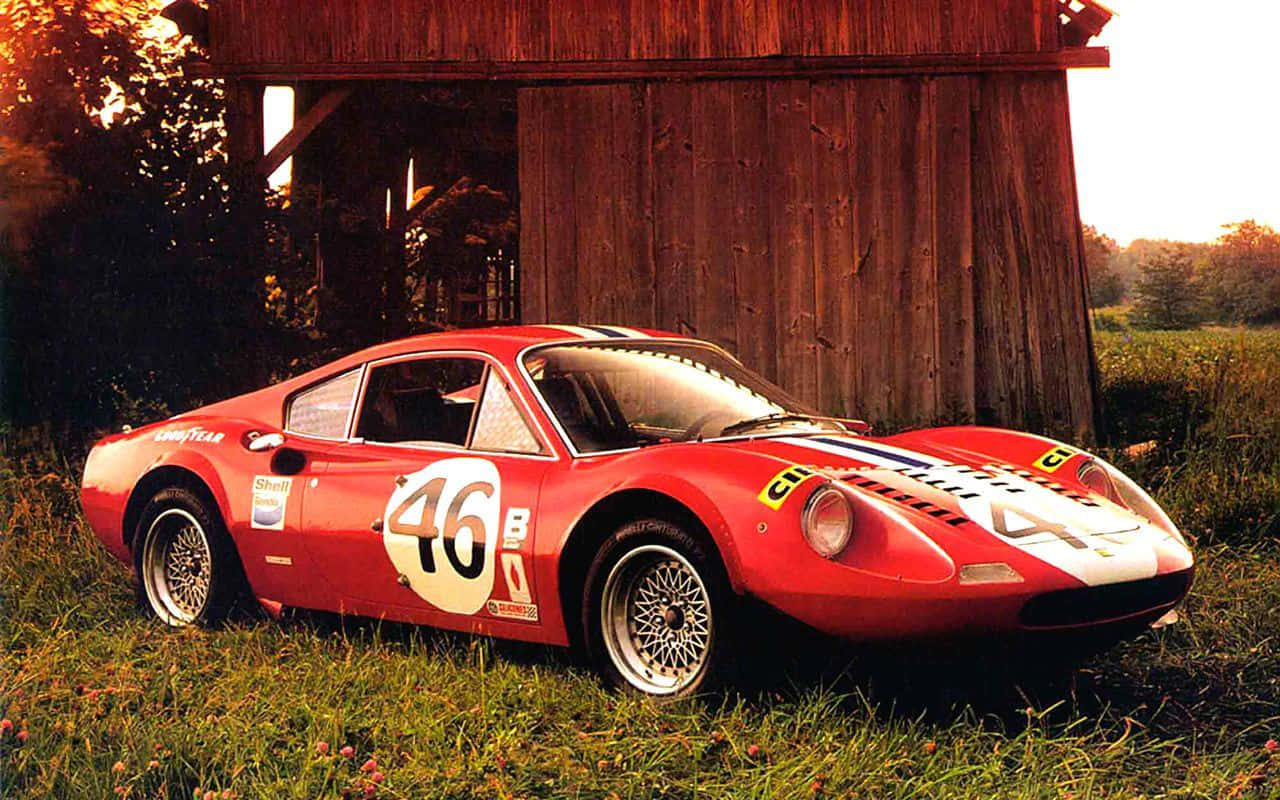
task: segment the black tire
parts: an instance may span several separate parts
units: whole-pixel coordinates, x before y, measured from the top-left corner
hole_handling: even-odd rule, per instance
[[[186,488],[172,487],[160,491],[144,506],[133,540],[133,553],[138,604],[143,611],[176,629],[191,625],[218,626],[243,606],[250,594],[237,551],[216,509],[205,499]],[[175,581],[162,565],[169,553],[181,547],[178,559],[191,565],[187,577],[204,576],[205,589],[202,595]],[[184,559],[180,556],[201,550],[200,543],[205,549]]]
[[[666,520],[647,518],[626,523],[600,545],[585,579],[581,623],[586,653],[598,673],[613,687],[637,694],[663,698],[682,697],[719,688],[730,683],[737,624],[738,602],[718,555],[678,525]],[[688,589],[668,604],[647,601],[644,625],[660,619],[668,626],[659,636],[678,637],[682,629],[686,640],[695,643],[677,646],[683,654],[701,653],[696,665],[661,665],[663,660],[684,660],[669,647],[655,660],[653,646],[641,647],[633,626],[635,605],[620,601],[643,583],[646,589],[658,586],[653,581],[663,576],[677,576]],[[606,629],[606,586],[613,597],[611,612],[624,605],[627,626],[615,622],[612,635]],[[708,624],[700,624],[698,599],[705,596]],[[625,626],[632,634],[619,632]],[[696,581],[684,569],[690,568]]]

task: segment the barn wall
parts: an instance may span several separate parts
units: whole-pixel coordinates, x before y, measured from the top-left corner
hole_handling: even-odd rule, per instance
[[[757,369],[824,410],[894,423],[972,418],[1086,437],[1092,428],[1092,382],[1064,74],[1015,74],[921,78],[755,80],[527,88],[519,90],[522,304],[524,321],[573,321],[651,325],[718,341]]]
[[[209,4],[212,62],[220,64],[340,64],[447,61],[553,61],[710,58],[773,56],[1036,52],[1059,49],[1057,0],[467,0],[217,0]]]

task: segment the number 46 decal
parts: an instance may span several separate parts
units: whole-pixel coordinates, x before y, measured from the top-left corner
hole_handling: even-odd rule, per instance
[[[494,587],[496,538],[499,534],[500,476],[493,462],[476,458],[459,458],[440,460],[411,475],[390,495],[384,517],[388,521],[383,536],[385,549],[397,570],[408,578],[410,588],[429,604],[451,613],[473,614],[483,608]]]

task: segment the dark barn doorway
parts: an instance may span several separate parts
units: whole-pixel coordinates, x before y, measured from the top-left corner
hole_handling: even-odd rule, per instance
[[[312,207],[317,212],[313,259],[319,295],[318,326],[352,344],[443,328],[510,323],[519,321],[517,129],[515,88],[497,83],[368,82],[338,88],[322,83],[300,83],[295,92],[295,118],[300,119],[338,90],[347,96],[294,152],[291,201]]]

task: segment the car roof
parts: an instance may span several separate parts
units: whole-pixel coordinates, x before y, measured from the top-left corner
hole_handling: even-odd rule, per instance
[[[343,358],[361,362],[427,350],[475,349],[494,353],[521,349],[538,344],[595,340],[662,338],[688,339],[689,337],[659,330],[607,325],[540,324],[501,326],[453,330],[412,336],[375,345]]]

